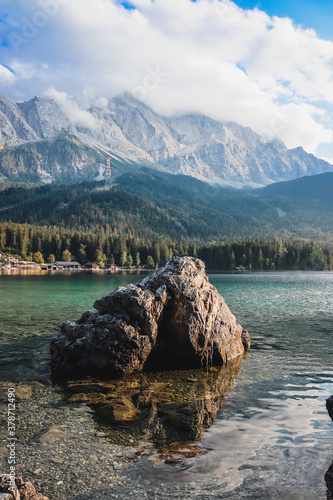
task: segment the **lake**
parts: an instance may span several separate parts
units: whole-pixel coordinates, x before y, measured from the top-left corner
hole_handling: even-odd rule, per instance
[[[249,330],[252,343],[249,355],[208,373],[198,370],[138,375],[126,382],[127,386],[166,387],[180,402],[182,424],[166,425],[166,419],[158,414],[159,402],[154,403],[131,422],[113,424],[100,418],[90,406],[72,401],[67,388],[51,380],[48,362],[50,340],[61,320],[77,320],[82,312],[92,307],[93,301],[118,286],[138,281],[146,274],[111,274],[0,275],[0,376],[2,395],[0,457],[3,471],[7,472],[5,419],[6,411],[5,390],[11,384],[17,388],[17,474],[31,481],[52,500],[115,498],[173,498],[205,500],[218,498],[235,499],[333,499],[333,426],[325,407],[325,399],[333,393],[333,272],[260,272],[236,274],[211,274],[209,278],[223,296],[240,323]],[[157,450],[173,441],[193,443],[209,451],[203,455],[163,464]]]

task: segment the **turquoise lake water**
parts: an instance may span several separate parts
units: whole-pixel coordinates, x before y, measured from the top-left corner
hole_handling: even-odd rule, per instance
[[[159,464],[145,456],[123,469],[128,489],[140,480],[142,484],[150,484],[151,495],[143,498],[155,498],[152,488],[161,483],[165,484],[165,498],[243,498],[322,499],[333,498],[328,471],[333,459],[333,425],[326,411],[325,401],[333,392],[333,272],[300,272],[262,273],[212,274],[209,278],[223,296],[240,323],[249,330],[252,346],[248,357],[242,361],[235,386],[225,396],[224,406],[217,414],[214,422],[207,426],[198,444],[208,450],[208,454],[184,461],[183,466]],[[66,319],[75,320],[101,296],[118,286],[138,281],[145,275],[70,274],[66,275],[0,275],[0,381],[13,382],[41,383],[43,404],[39,410],[34,402],[38,417],[38,430],[53,426],[51,407],[61,396],[59,388],[50,384],[50,373],[48,363],[48,349],[50,340],[60,322]],[[47,493],[51,491],[52,479],[45,470],[43,478],[38,476],[28,458],[21,465],[23,472]],[[34,425],[34,417],[30,411],[31,418],[22,430],[22,449],[33,451],[36,437],[30,437],[29,428]],[[62,493],[53,492],[52,499],[71,498],[64,483],[59,489]],[[92,420],[90,409],[83,417]],[[80,441],[77,441],[77,454],[80,455]],[[105,484],[105,491],[109,493],[113,490]],[[73,408],[66,402],[66,412]]]

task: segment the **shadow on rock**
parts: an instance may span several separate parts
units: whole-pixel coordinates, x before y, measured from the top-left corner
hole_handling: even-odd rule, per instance
[[[194,443],[200,441],[205,431],[213,425],[218,411],[224,407],[226,397],[234,387],[239,373],[242,355],[220,367],[212,367],[207,370],[189,370],[134,374],[114,380],[106,381],[99,380],[88,377],[84,379],[68,381],[64,388],[67,401],[74,403],[85,403],[94,410],[94,417],[100,429],[112,439],[115,430],[124,436],[135,436],[137,443],[150,443],[158,448],[164,448],[175,442],[188,443]]]
[[[326,483],[327,491],[327,500],[333,500],[333,461],[326,473],[324,478]]]
[[[327,489],[327,500],[333,500],[333,461],[326,473],[324,478],[326,483]],[[326,400],[326,406],[328,413],[332,420],[333,420],[333,395]]]

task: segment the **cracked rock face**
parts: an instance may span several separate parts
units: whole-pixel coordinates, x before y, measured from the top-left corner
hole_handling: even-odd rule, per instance
[[[95,302],[92,310],[85,312],[76,323],[65,321],[60,326],[61,330],[51,341],[51,365],[54,372],[70,373],[81,371],[88,373],[103,371],[111,375],[141,371],[144,367],[151,368],[180,368],[221,364],[241,354],[249,349],[250,341],[248,332],[239,325],[223,299],[214,286],[209,283],[202,261],[189,257],[175,257],[162,267],[135,285],[120,287]]]

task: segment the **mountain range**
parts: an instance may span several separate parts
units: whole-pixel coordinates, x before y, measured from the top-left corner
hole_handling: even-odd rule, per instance
[[[102,179],[105,166],[105,157],[111,157],[112,177],[128,173],[132,173],[146,167],[168,173],[181,174],[212,183],[236,187],[249,186],[255,187],[298,178],[307,175],[314,175],[333,170],[332,165],[305,152],[303,148],[288,149],[279,139],[269,143],[249,128],[233,123],[222,123],[200,114],[189,114],[170,117],[163,117],[128,93],[110,100],[106,106],[92,106],[86,113],[89,119],[86,125],[75,126],[53,100],[36,97],[26,102],[17,103],[0,93],[0,179],[13,181],[59,183],[80,179]]]

